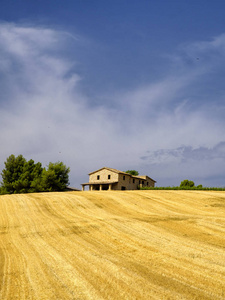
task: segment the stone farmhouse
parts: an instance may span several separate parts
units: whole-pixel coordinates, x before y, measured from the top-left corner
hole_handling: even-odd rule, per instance
[[[104,167],[100,169],[93,172],[89,173],[89,181],[90,182],[81,184],[82,186],[82,191],[86,190],[85,189],[85,186],[89,186],[89,191],[96,190],[136,190],[140,187],[154,187],[156,182],[156,181],[149,177],[145,175],[143,176],[135,176],[115,169]]]

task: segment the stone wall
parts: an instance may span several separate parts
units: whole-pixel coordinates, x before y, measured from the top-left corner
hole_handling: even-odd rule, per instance
[[[103,169],[89,175],[89,182],[95,183],[104,181],[105,182],[113,182],[118,181],[118,175],[120,174],[111,171],[107,169]],[[110,179],[107,177],[110,176]]]

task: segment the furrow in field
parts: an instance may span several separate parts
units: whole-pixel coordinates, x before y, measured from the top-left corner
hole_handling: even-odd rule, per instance
[[[225,299],[224,281],[225,277],[225,193],[182,191],[130,191],[128,192],[78,192],[42,194],[10,195],[0,197],[0,289],[0,297],[5,300],[12,299],[147,299]]]

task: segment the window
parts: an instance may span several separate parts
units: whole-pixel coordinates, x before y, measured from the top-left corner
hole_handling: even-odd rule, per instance
[[[123,180],[125,180],[125,174],[123,177]]]
[[[100,175],[97,175],[97,180],[101,179],[100,178]]]
[[[144,185],[144,181],[142,181],[142,185]]]
[[[108,175],[108,179],[111,179],[111,175]]]
[[[147,181],[147,187],[149,183]]]
[[[135,183],[135,179],[133,179],[133,183]]]

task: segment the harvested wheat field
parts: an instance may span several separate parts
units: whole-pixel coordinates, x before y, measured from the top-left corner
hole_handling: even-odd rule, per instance
[[[47,299],[144,299],[225,299],[225,192],[193,191],[104,191],[100,192],[78,192],[13,195],[0,196],[0,300],[12,299],[36,299],[40,300]]]

